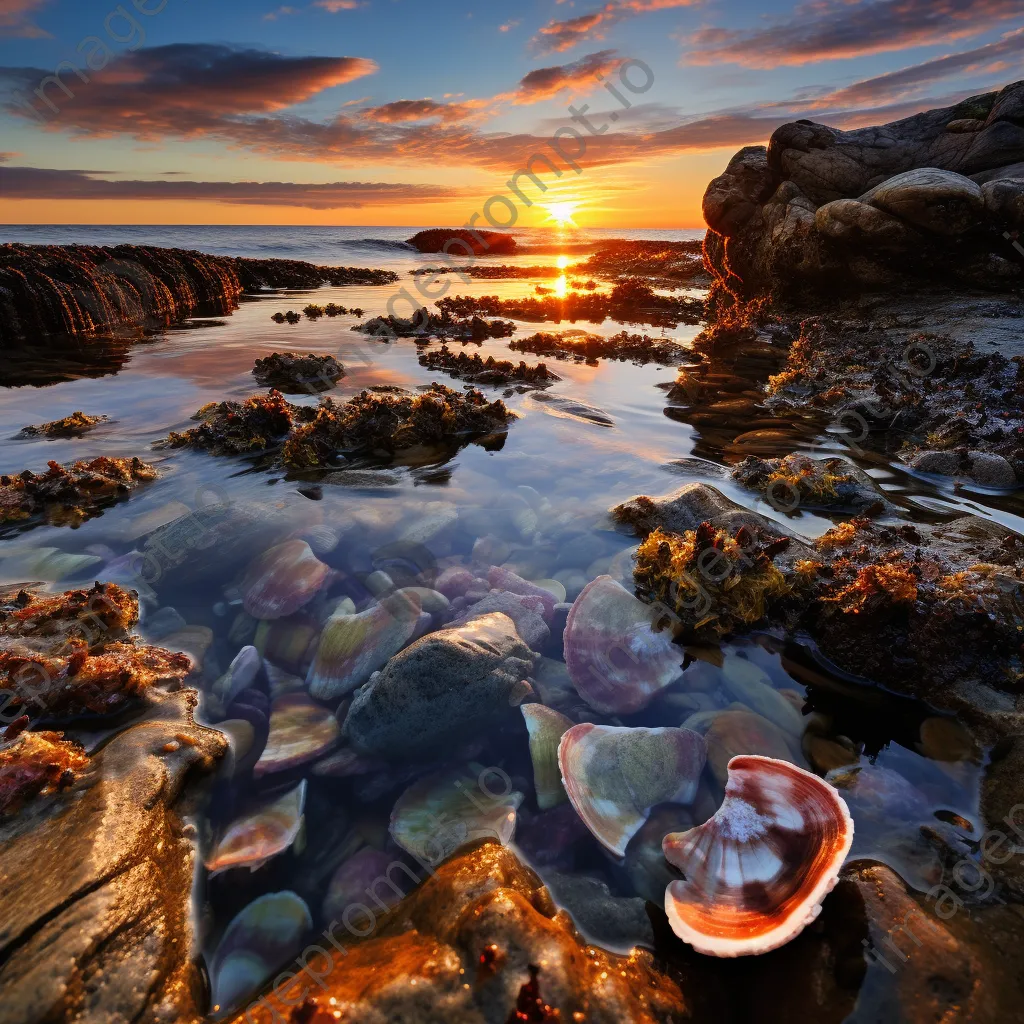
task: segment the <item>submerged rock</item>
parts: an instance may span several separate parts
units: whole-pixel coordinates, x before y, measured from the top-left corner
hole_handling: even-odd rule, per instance
[[[518,635],[512,620],[502,613],[489,613],[464,625],[428,634],[398,654],[354,696],[342,732],[359,753],[401,758],[420,753],[436,757],[449,744],[510,717],[530,689],[524,682],[531,672],[534,655]]]

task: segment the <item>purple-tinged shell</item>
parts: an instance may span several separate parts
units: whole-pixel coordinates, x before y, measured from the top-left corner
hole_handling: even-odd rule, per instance
[[[723,804],[711,819],[692,830],[666,835],[662,846],[666,859],[683,873],[685,880],[671,881],[665,892],[665,910],[674,933],[702,954],[725,957],[762,954],[788,943],[818,916],[822,900],[834,887],[853,840],[854,825],[844,800],[829,783],[785,761],[745,754],[731,759]]]
[[[609,576],[600,576],[585,587],[570,609],[564,633],[564,657],[573,683],[580,695],[592,708],[607,714],[628,714],[642,709],[661,690],[682,677],[683,651],[673,643],[670,630],[654,631],[657,614],[653,608],[640,601]]]
[[[210,973],[214,1012],[222,1015],[256,992],[284,962],[301,951],[303,940],[313,926],[312,917],[305,902],[293,891],[265,894],[248,905],[230,922],[210,962]]]
[[[334,615],[326,623],[321,634],[315,657],[306,677],[310,693],[319,699],[332,700],[352,692],[364,683],[392,657],[414,639],[424,624],[421,620],[421,604],[419,596],[413,590],[400,590],[360,613]]]
[[[395,890],[396,884],[410,891],[417,884],[413,880],[417,875],[403,865],[396,857],[370,847],[363,847],[338,867],[330,881],[323,905],[323,917],[326,922],[341,920],[347,908],[358,904],[373,907],[376,914],[380,901],[390,909],[402,899]]]
[[[628,842],[644,824],[652,808],[661,803],[689,804],[694,799],[705,760],[705,746],[702,737],[690,730],[675,728],[627,728],[582,723],[571,728],[562,736],[557,753],[564,787],[578,814],[596,838],[617,857],[624,857]]]
[[[244,610],[257,619],[272,620],[291,615],[309,602],[320,590],[332,570],[319,560],[305,540],[294,539],[275,546],[262,553],[250,566],[243,579],[241,588]]]
[[[290,769],[320,758],[338,743],[340,735],[340,727],[334,712],[316,703],[304,694],[288,694],[272,702],[267,743],[254,768],[254,776],[258,778],[273,773]]]
[[[253,872],[271,859],[289,849],[301,833],[307,783],[303,779],[298,785],[231,822],[224,831],[219,841],[203,863],[212,875],[234,868],[247,867]]]

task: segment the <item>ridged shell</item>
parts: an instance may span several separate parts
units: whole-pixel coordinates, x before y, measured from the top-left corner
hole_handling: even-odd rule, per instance
[[[331,570],[317,558],[305,540],[293,539],[268,549],[251,564],[244,577],[241,586],[244,610],[257,619],[272,620],[290,615],[309,602],[321,588]]]
[[[578,692],[591,707],[606,714],[632,713],[645,707],[656,693],[682,677],[683,651],[673,643],[670,630],[655,632],[656,611],[636,598],[610,576],[600,576],[587,585],[577,598],[569,612],[564,633],[564,654],[570,676]]]
[[[312,695],[322,700],[333,700],[355,690],[412,640],[418,630],[421,605],[418,595],[412,590],[401,590],[361,613],[333,615],[324,626],[314,660],[307,674],[307,684]]]
[[[232,822],[225,830],[220,840],[205,861],[206,868],[213,875],[232,868],[245,867],[255,871],[269,860],[290,848],[301,832],[307,783],[303,779],[299,785]]]
[[[397,844],[423,864],[436,865],[467,843],[486,838],[508,845],[514,835],[517,810],[524,798],[523,793],[510,789],[504,794],[506,777],[484,772],[487,778],[475,777],[468,772],[443,771],[420,779],[407,789],[397,801],[391,815],[390,834]]]
[[[537,805],[542,810],[549,809],[569,799],[562,784],[558,761],[558,748],[562,735],[574,726],[572,720],[556,711],[541,704],[522,704],[521,709],[528,731]]]
[[[267,743],[254,768],[254,775],[258,778],[265,775],[293,768],[319,758],[336,744],[340,735],[340,727],[336,717],[332,711],[317,704],[304,694],[288,694],[272,702]]]
[[[817,917],[822,900],[833,889],[853,839],[854,826],[845,802],[834,788],[816,776],[785,761],[745,754],[731,759],[724,803],[709,821],[689,831],[667,835],[662,845],[666,859],[684,874],[685,881],[671,881],[665,892],[665,909],[674,933],[703,954],[727,957],[765,953],[787,943]]]
[[[624,856],[628,842],[644,824],[651,809],[661,803],[689,804],[694,798],[705,761],[705,746],[702,737],[689,730],[674,728],[625,728],[582,723],[571,728],[563,735],[559,745],[558,758],[564,787],[576,811],[595,837],[617,857]]]
[[[303,938],[312,928],[312,917],[305,902],[292,891],[265,894],[248,905],[229,923],[210,964],[213,1001],[216,1012],[224,1013],[258,990],[284,962],[301,951]]]

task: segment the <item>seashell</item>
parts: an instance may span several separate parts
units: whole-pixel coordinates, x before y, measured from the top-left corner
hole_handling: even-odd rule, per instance
[[[396,890],[397,882],[391,880],[393,875],[401,880],[401,875],[390,869],[401,868],[409,877],[404,880],[409,891],[416,885],[415,874],[393,856],[368,846],[364,846],[340,865],[331,878],[323,905],[323,917],[325,921],[340,920],[347,909],[355,905],[381,905],[381,910],[393,908],[403,898]],[[384,880],[384,885],[374,884]]]
[[[834,887],[853,840],[854,826],[845,802],[834,788],[814,775],[782,760],[744,755],[731,760],[723,804],[709,821],[691,830],[667,835],[662,845],[666,859],[686,876],[668,884],[665,894],[665,910],[674,933],[702,954],[727,957],[765,953],[789,942],[817,917],[822,900]]]
[[[319,758],[337,743],[340,733],[340,727],[332,711],[317,704],[304,694],[288,694],[272,702],[269,726],[269,734],[266,745],[254,768],[254,777],[259,778],[265,775],[293,768]]]
[[[608,714],[632,713],[646,706],[654,695],[681,677],[682,651],[673,643],[670,631],[654,632],[657,615],[654,609],[640,601],[609,576],[601,576],[587,585],[571,607],[564,633],[564,653],[570,676],[580,695],[591,707]]]
[[[285,851],[294,843],[301,832],[307,783],[303,779],[299,784],[270,802],[265,803],[231,822],[224,831],[219,841],[204,862],[211,876],[232,868],[247,867],[253,872],[271,859]]]
[[[556,601],[551,592],[530,582],[511,571],[502,567],[492,566],[488,571],[487,580],[491,588],[523,596],[540,598],[543,608],[538,610],[546,622],[550,623]]]
[[[562,735],[574,725],[571,719],[550,708],[535,703],[522,705],[521,709],[529,735],[529,743],[534,775],[534,784],[538,808],[542,810],[550,809],[567,799],[558,764],[558,748]]]
[[[625,728],[582,723],[571,728],[562,736],[558,751],[558,761],[565,789],[575,809],[595,837],[616,856],[623,857],[629,841],[643,825],[653,807],[662,803],[688,804],[694,799],[705,760],[705,743],[698,734],[679,728]]]
[[[242,647],[229,666],[227,672],[214,683],[210,691],[211,702],[220,712],[230,706],[242,691],[252,686],[262,667],[262,659],[254,646]]]
[[[514,835],[517,811],[525,795],[513,789],[507,776],[492,769],[485,769],[475,776],[468,771],[443,771],[429,775],[412,784],[399,798],[392,811],[389,830],[394,841],[422,864],[436,865],[467,843],[486,838],[507,846]]]
[[[295,538],[268,549],[251,564],[242,581],[243,606],[246,612],[261,620],[273,620],[291,615],[310,601],[322,587],[331,570],[315,556],[308,542]]]
[[[253,637],[253,645],[262,657],[287,672],[304,676],[312,660],[321,627],[310,615],[300,613],[287,618],[260,622]]]
[[[293,539],[297,539],[306,541],[314,554],[319,557],[327,555],[337,547],[341,535],[346,528],[350,528],[352,524],[340,528],[323,525],[310,526],[297,533]]]
[[[279,969],[282,964],[301,950],[302,941],[313,926],[311,914],[305,902],[294,892],[284,891],[264,895],[246,906],[228,925],[210,963],[212,995],[215,1012],[223,1013],[235,1007],[246,997],[253,993]]]
[[[556,604],[564,602],[567,596],[565,586],[559,581],[555,579],[537,579],[532,581],[535,586],[548,591],[554,596]]]
[[[794,756],[785,734],[776,726],[761,716],[747,710],[727,709],[719,712],[712,712],[713,718],[705,734],[707,746],[707,762],[718,782],[725,787],[729,774],[728,765],[736,755],[759,755],[785,761],[794,762]]]
[[[303,692],[305,688],[305,682],[304,678],[284,671],[268,662],[264,662],[264,667],[269,685],[270,697],[274,699],[289,693]]]
[[[722,673],[723,686],[732,699],[743,704],[784,731],[788,735],[798,737],[802,734],[804,725],[802,716],[790,701],[773,687],[769,675],[750,661],[730,655],[725,660]]]
[[[413,639],[417,632],[421,607],[416,593],[401,589],[358,615],[344,614],[333,616],[322,629],[315,657],[306,676],[310,694],[320,699],[332,700],[354,691]]]

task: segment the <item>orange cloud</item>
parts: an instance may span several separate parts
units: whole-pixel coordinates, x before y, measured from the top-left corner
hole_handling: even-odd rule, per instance
[[[565,20],[553,20],[547,25],[542,27],[533,41],[534,47],[542,52],[563,52],[585,41],[604,38],[605,31],[615,23],[642,13],[697,5],[702,0],[610,0],[605,5],[596,11]]]
[[[39,8],[45,4],[48,0],[0,0],[0,35],[28,37],[47,37],[51,35],[32,22],[31,15]]]

